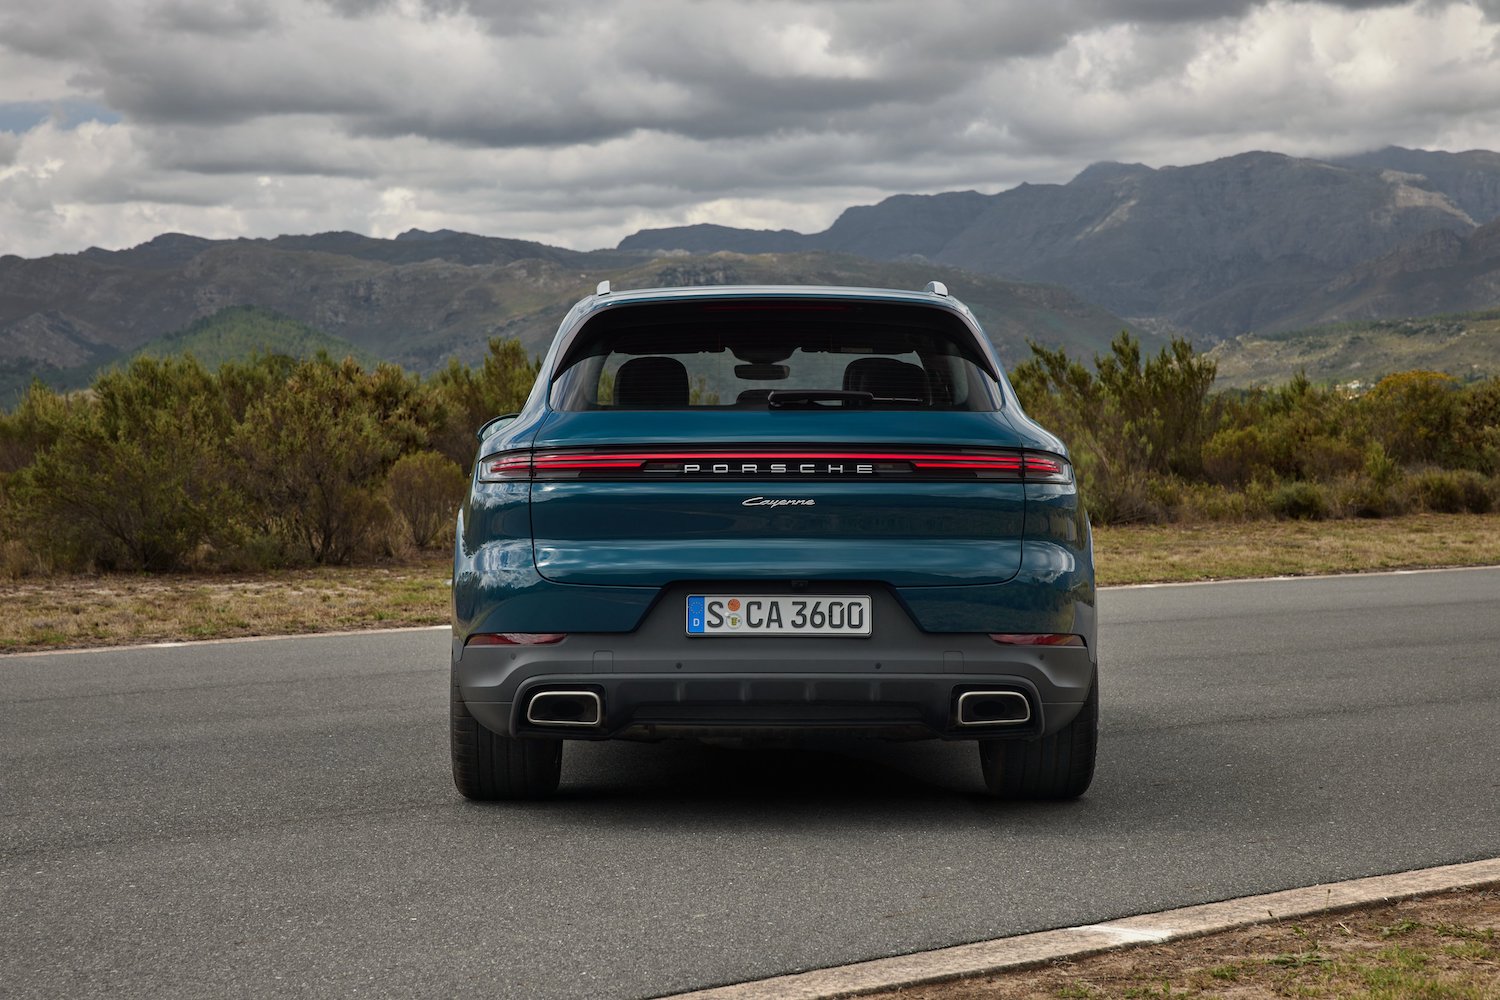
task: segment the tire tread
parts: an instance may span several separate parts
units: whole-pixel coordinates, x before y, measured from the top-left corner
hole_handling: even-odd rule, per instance
[[[981,740],[979,747],[981,768],[989,794],[999,798],[1017,800],[1062,800],[1080,797],[1091,784],[1096,762],[1099,696],[1097,676],[1078,715],[1067,725],[1051,735],[1028,741]]]
[[[559,785],[562,747],[562,740],[525,739],[502,736],[481,725],[467,709],[456,686],[450,686],[450,743],[454,785],[465,798],[481,801],[543,798],[553,793]]]

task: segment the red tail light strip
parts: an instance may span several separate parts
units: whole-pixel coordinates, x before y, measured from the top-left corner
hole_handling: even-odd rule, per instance
[[[902,451],[758,450],[726,451],[596,452],[565,452],[509,453],[485,458],[480,477],[486,481],[529,478],[536,475],[617,471],[645,475],[668,475],[689,472],[705,474],[811,474],[834,475],[858,472],[902,472],[898,469],[868,469],[833,467],[831,463],[850,463],[856,466],[904,464],[913,472],[938,473],[949,471],[1011,475],[1021,478],[1065,482],[1070,478],[1066,461],[1032,453],[935,453]],[[807,463],[825,463],[823,468],[802,468]],[[796,464],[796,468],[775,469],[771,466]],[[680,466],[685,468],[647,468],[653,465]]]

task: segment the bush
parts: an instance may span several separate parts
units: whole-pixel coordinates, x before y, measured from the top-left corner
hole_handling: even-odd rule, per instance
[[[1362,473],[1343,477],[1330,485],[1334,512],[1340,515],[1362,518],[1380,518],[1398,515],[1405,512],[1406,504],[1403,492],[1391,483],[1378,480]]]
[[[234,442],[243,473],[240,483],[261,518],[262,530],[278,533],[301,545],[314,563],[346,562],[356,553],[381,547],[392,513],[379,491],[385,472],[399,454],[405,429],[399,406],[393,406],[391,381],[367,375],[351,358],[337,363],[321,357],[298,364],[285,382],[247,407],[245,419],[236,430]]]
[[[460,465],[462,470],[469,470],[476,453],[475,432],[492,417],[521,410],[540,371],[540,359],[528,360],[518,340],[492,338],[484,361],[477,371],[452,358],[447,368],[439,372],[431,384],[431,392],[439,410],[439,417],[430,426],[429,445]]]
[[[0,476],[18,471],[32,463],[39,451],[55,443],[74,410],[88,407],[89,402],[82,398],[69,399],[56,393],[39,382],[35,382],[24,394],[13,412],[0,413]]]
[[[1330,505],[1324,489],[1316,483],[1299,481],[1283,484],[1274,491],[1271,501],[1271,510],[1279,518],[1318,520],[1326,518],[1330,511]]]
[[[1243,521],[1266,517],[1269,513],[1269,501],[1258,481],[1254,481],[1244,489],[1238,490],[1211,483],[1183,483],[1179,506],[1174,513],[1174,519],[1185,521],[1209,522]]]
[[[1410,484],[1418,503],[1426,510],[1439,513],[1487,513],[1491,508],[1492,500],[1487,479],[1472,470],[1428,470],[1411,477]]]
[[[1256,479],[1268,479],[1273,477],[1276,457],[1264,432],[1257,426],[1223,428],[1212,436],[1204,446],[1202,462],[1205,474],[1211,481],[1223,485],[1242,486]]]
[[[1460,399],[1458,382],[1449,376],[1432,371],[1408,371],[1385,377],[1360,401],[1373,435],[1398,462],[1444,464],[1457,457]]]
[[[139,358],[124,369],[98,377],[90,404],[68,407],[50,442],[39,448],[30,464],[7,479],[6,490],[29,544],[63,567],[79,569],[95,564],[161,570],[180,569],[201,545],[226,542],[237,532],[239,499],[226,476],[224,446],[231,422],[213,379],[191,356],[162,360]]]
[[[1155,357],[1143,360],[1139,342],[1126,330],[1113,340],[1109,354],[1095,357],[1096,375],[1060,350],[1051,351],[1032,342],[1033,358],[1015,368],[1012,380],[1024,407],[1070,444],[1075,452],[1090,451],[1123,487],[1138,474],[1195,477],[1201,472],[1203,440],[1208,430],[1207,394],[1216,373],[1214,361],[1196,353],[1186,341],[1175,339]]]
[[[451,531],[468,481],[459,465],[437,452],[426,451],[404,456],[395,463],[387,477],[386,494],[392,508],[406,524],[413,542],[419,548],[426,548],[445,530]]]

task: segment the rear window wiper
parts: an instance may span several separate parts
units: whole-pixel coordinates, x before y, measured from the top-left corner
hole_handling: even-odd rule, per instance
[[[767,405],[774,408],[802,406],[816,407],[825,402],[837,402],[846,407],[868,406],[872,404],[900,404],[923,405],[923,401],[914,397],[892,397],[876,396],[869,391],[824,389],[798,389],[794,390],[772,390],[767,397]]]
[[[846,406],[859,406],[868,405],[874,398],[873,394],[867,391],[824,389],[794,389],[790,390],[772,390],[767,397],[768,407],[809,406],[816,406],[824,402],[838,402]]]

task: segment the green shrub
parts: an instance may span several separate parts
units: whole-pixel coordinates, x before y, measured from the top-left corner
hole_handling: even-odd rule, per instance
[[[434,451],[426,451],[404,456],[395,463],[387,476],[386,493],[389,503],[408,528],[413,543],[419,548],[425,548],[446,531],[451,536],[458,507],[469,481],[457,463]]]
[[[1263,493],[1248,487],[1242,490],[1232,489],[1217,484],[1203,483],[1185,484],[1181,506],[1178,513],[1178,519],[1186,521],[1243,521],[1266,517],[1269,513],[1268,501]]]
[[[1195,478],[1201,471],[1203,441],[1209,430],[1207,396],[1215,375],[1215,362],[1195,352],[1186,341],[1175,339],[1154,358],[1143,359],[1139,342],[1126,330],[1113,340],[1109,354],[1095,357],[1096,375],[1061,350],[1051,351],[1032,342],[1033,358],[1015,368],[1011,378],[1025,409],[1068,442],[1075,453],[1091,452],[1102,469],[1118,483],[1117,491],[1122,497],[1133,491],[1126,484],[1138,476],[1174,474]]]
[[[0,475],[18,471],[32,463],[38,451],[53,444],[61,434],[73,411],[91,405],[89,400],[80,396],[72,398],[62,396],[38,382],[34,382],[26,391],[13,411],[0,414]]]
[[[1406,464],[1414,463],[1449,464],[1459,450],[1457,433],[1460,417],[1460,398],[1458,383],[1450,376],[1432,371],[1409,371],[1386,376],[1361,399],[1361,406],[1373,435],[1397,461]]]
[[[224,443],[231,423],[213,378],[190,357],[164,359],[138,358],[127,367],[98,377],[89,404],[67,407],[50,443],[39,448],[30,464],[8,478],[6,487],[28,544],[62,567],[78,569],[96,565],[165,570],[182,568],[201,546],[231,540],[238,529],[239,498],[225,475],[226,457]]]
[[[1215,433],[1204,446],[1202,463],[1205,474],[1210,481],[1223,485],[1242,486],[1252,480],[1273,478],[1276,458],[1264,432],[1257,426],[1223,428]]]
[[[1417,502],[1424,510],[1440,513],[1486,513],[1491,509],[1492,499],[1487,478],[1471,470],[1445,470],[1434,469],[1423,471],[1410,478],[1410,485]]]
[[[409,426],[391,397],[393,386],[390,380],[366,374],[351,358],[337,363],[321,357],[297,364],[286,381],[247,406],[245,419],[235,431],[234,444],[241,471],[240,485],[255,506],[261,530],[283,536],[301,545],[314,563],[346,562],[359,552],[380,548],[392,514],[380,491],[385,472],[398,456]]]
[[[437,417],[429,427],[429,446],[445,455],[466,470],[470,468],[476,453],[475,432],[492,417],[520,410],[528,397],[540,368],[540,359],[528,360],[520,342],[514,339],[491,338],[486,356],[477,371],[454,359],[431,381],[429,391],[438,409]]]
[[[1343,477],[1331,484],[1332,502],[1335,512],[1341,515],[1362,518],[1379,518],[1395,516],[1405,512],[1406,506],[1404,491],[1394,484],[1401,480],[1389,481],[1380,480],[1364,474],[1356,474]]]
[[[1274,492],[1271,501],[1271,510],[1278,518],[1313,520],[1322,520],[1330,514],[1330,505],[1325,490],[1317,483],[1302,481],[1281,484]]]

